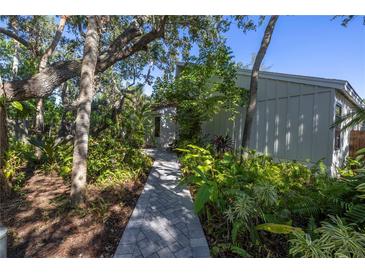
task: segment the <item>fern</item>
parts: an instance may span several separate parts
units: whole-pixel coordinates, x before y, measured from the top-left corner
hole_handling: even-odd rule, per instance
[[[289,204],[289,208],[292,213],[296,215],[303,216],[316,216],[320,213],[321,209],[318,205],[318,202],[311,197],[310,196],[298,195],[294,195],[294,197],[291,197]]]
[[[364,223],[365,221],[365,204],[356,204],[351,207],[350,208],[345,214],[349,222],[354,223],[359,225]]]

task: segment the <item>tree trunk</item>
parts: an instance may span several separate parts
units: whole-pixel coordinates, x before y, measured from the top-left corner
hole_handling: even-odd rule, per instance
[[[48,61],[54,52],[60,40],[66,23],[67,17],[68,16],[62,16],[59,23],[56,33],[49,47],[47,48],[40,61],[39,68],[39,72],[43,72],[47,66]],[[35,131],[39,137],[40,136],[44,133],[44,103],[43,98],[41,98],[37,100],[36,108]],[[40,149],[36,147],[36,156],[38,159],[40,158],[42,153]]]
[[[9,180],[5,176],[4,171],[6,160],[6,153],[8,149],[9,144],[8,135],[7,114],[6,103],[6,94],[0,91],[0,149],[0,184],[1,196],[6,196],[10,193],[11,189]],[[19,48],[19,42],[15,41],[15,52],[13,57],[12,68],[13,79],[15,80],[18,72],[19,64],[18,50]],[[12,26],[16,32],[16,25],[12,22]]]
[[[78,105],[76,121],[76,131],[74,141],[73,163],[72,172],[71,197],[71,201],[73,205],[78,205],[83,202],[86,185],[87,167],[88,143],[89,132],[90,124],[91,104],[94,91],[93,81],[98,57],[98,45],[99,37],[96,20],[95,16],[88,16],[88,29],[86,35],[84,50],[84,54],[81,69],[80,88],[79,97],[77,103]]]
[[[35,131],[38,133],[43,133],[44,131],[44,114],[43,99],[41,98],[42,99],[38,99],[36,105],[36,112],[35,127]]]
[[[69,128],[67,124],[67,115],[68,109],[67,107],[69,103],[69,101],[67,97],[69,96],[68,91],[68,87],[67,82],[64,82],[61,87],[61,103],[63,107],[62,112],[60,125],[57,136],[58,138],[62,138],[69,134],[70,132]]]
[[[6,159],[6,152],[8,148],[8,137],[7,132],[8,134],[7,123],[6,104],[4,99],[4,102],[0,102],[0,197],[5,196],[9,193],[10,189],[7,179],[5,177],[3,170],[5,165]],[[0,98],[1,100],[1,95]]]
[[[242,137],[242,149],[241,153],[243,153],[243,149],[248,147],[249,145],[252,127],[252,123],[254,114],[256,108],[256,104],[258,85],[258,79],[260,67],[265,56],[268,47],[270,43],[271,39],[278,16],[271,16],[268,24],[265,30],[264,36],[262,40],[260,48],[256,56],[254,64],[252,70],[250,85],[249,98],[249,102],[246,107],[246,115],[243,134]]]

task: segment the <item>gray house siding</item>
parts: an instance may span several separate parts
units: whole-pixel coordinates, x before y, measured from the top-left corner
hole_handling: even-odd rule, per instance
[[[349,147],[349,129],[341,133],[341,147],[335,151],[335,130],[332,126],[335,121],[335,112],[336,104],[340,103],[343,109],[343,115],[347,114],[356,107],[365,107],[361,98],[347,81],[342,80],[267,72],[260,72],[257,99],[256,111],[254,117],[252,134],[250,140],[250,148],[254,149],[259,152],[268,154],[277,159],[283,159],[314,163],[321,159],[330,168],[331,174],[336,174],[336,168],[342,165],[348,155]],[[233,114],[223,110],[214,116],[211,120],[202,123],[202,135],[207,140],[211,140],[217,135],[229,135],[233,142],[235,151],[240,148],[245,118],[245,109],[241,107]],[[239,70],[236,82],[239,87],[249,89],[251,70]],[[176,77],[180,72],[184,63],[177,65]],[[212,81],[219,81],[219,79],[212,79]]]
[[[280,80],[260,78],[257,99],[257,104],[252,133],[250,140],[250,148],[254,149],[260,152],[268,154],[278,159],[283,159],[315,162],[321,159],[328,165],[332,165],[333,138],[334,130],[330,128],[334,121],[335,89],[326,87]],[[228,134],[233,139],[235,150],[240,147],[245,115],[244,109],[238,108],[239,114],[230,120],[231,115],[224,111],[218,114],[211,120],[204,123],[202,128],[203,134],[207,136],[222,135]],[[237,82],[238,86],[249,89],[249,75],[239,75]]]

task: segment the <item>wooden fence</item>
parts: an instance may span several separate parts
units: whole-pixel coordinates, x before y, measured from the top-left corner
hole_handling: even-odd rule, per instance
[[[364,148],[365,146],[365,131],[358,131],[354,130],[350,132],[349,152],[350,157],[353,157],[359,149]]]

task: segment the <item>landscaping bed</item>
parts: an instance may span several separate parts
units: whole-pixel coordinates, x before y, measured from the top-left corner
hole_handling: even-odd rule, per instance
[[[232,152],[220,151],[209,146],[205,148],[189,144],[185,149],[177,149],[184,154],[180,159],[182,164],[183,182],[189,185],[194,199],[194,207],[200,218],[210,247],[212,257],[354,257],[361,258],[365,257],[365,170],[362,162],[348,159],[348,163],[343,169],[339,169],[339,176],[335,178],[329,176],[323,163],[319,162],[309,168],[302,163],[291,161],[276,162],[268,156],[258,154],[254,151],[248,151],[248,155],[243,158]]]
[[[115,251],[125,227],[146,181],[147,174],[141,175],[138,180],[127,181],[120,184],[106,185],[90,185],[87,190],[87,199],[84,206],[76,209],[71,208],[69,200],[70,185],[55,173],[47,175],[40,171],[29,178],[15,196],[1,204],[3,224],[9,229],[8,238],[8,257],[113,257]]]

